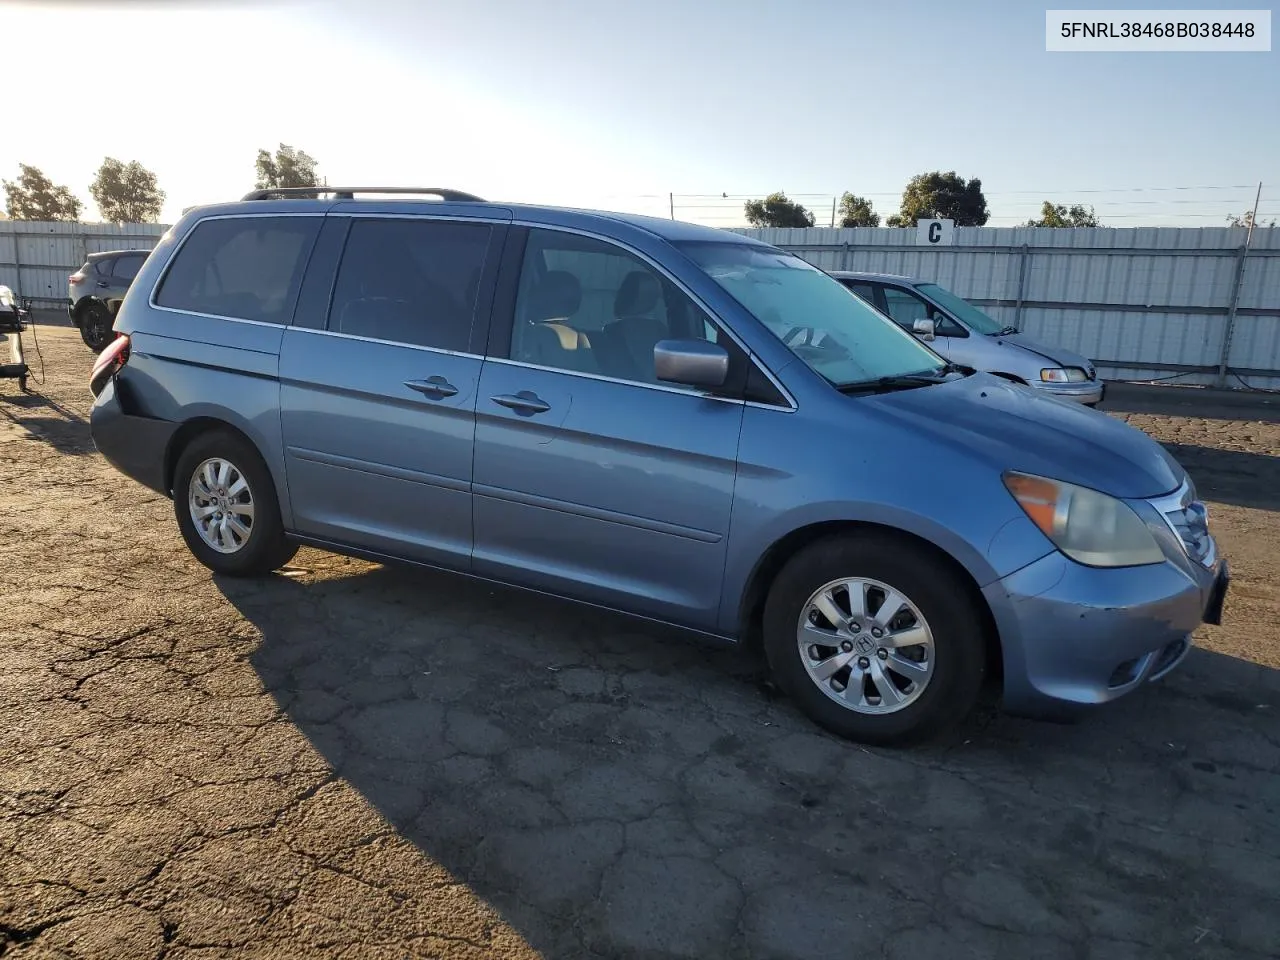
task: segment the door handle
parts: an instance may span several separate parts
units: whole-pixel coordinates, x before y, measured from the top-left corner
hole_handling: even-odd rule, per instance
[[[107,288],[110,284],[106,281],[100,280],[95,283],[98,288]]]
[[[425,380],[412,380],[404,381],[405,386],[426,396],[435,399],[441,399],[454,396],[458,393],[458,389],[441,376],[433,376]]]
[[[542,413],[550,410],[550,405],[544,401],[531,391],[521,391],[516,394],[502,394],[491,397],[492,401],[500,405],[524,414]]]

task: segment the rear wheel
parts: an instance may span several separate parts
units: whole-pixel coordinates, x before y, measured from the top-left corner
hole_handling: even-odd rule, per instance
[[[113,321],[109,311],[104,304],[92,300],[80,309],[80,330],[83,342],[94,352],[100,352],[113,340]]]
[[[289,562],[298,547],[286,538],[272,479],[257,450],[241,436],[226,430],[217,430],[197,436],[180,455],[175,469],[173,499],[178,526],[192,554],[213,572],[233,576],[255,576],[265,574]]]
[[[776,578],[767,600],[764,617],[764,646],[776,682],[811,719],[836,734],[857,741],[885,744],[924,739],[961,720],[974,706],[980,694],[985,666],[985,640],[982,620],[961,578],[932,552],[890,535],[872,534],[835,538],[814,544],[791,559]]]

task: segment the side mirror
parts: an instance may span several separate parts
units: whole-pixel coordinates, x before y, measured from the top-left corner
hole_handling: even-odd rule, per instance
[[[670,339],[659,341],[654,348],[654,361],[656,377],[660,381],[692,386],[713,388],[722,386],[727,378],[729,366],[729,354],[723,347],[705,340],[687,339]]]
[[[936,327],[934,319],[916,319],[913,324],[913,333],[926,341],[931,341],[935,339],[936,333]]]

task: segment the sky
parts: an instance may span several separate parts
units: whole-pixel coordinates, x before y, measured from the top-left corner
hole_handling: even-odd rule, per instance
[[[35,165],[85,200],[87,220],[97,217],[87,187],[104,156],[138,161],[155,172],[168,196],[161,220],[171,223],[186,206],[235,198],[253,187],[255,152],[287,142],[312,154],[329,184],[449,186],[494,199],[668,214],[673,200],[677,217],[725,226],[740,224],[742,199],[783,189],[829,221],[833,196],[847,190],[869,197],[882,215],[896,212],[903,186],[913,174],[936,169],[981,179],[996,226],[1022,222],[1045,200],[1092,205],[1105,224],[1224,226],[1226,213],[1248,210],[1262,181],[1261,219],[1280,213],[1280,53],[1046,53],[1044,6],[1025,1],[982,3],[837,0],[266,0],[45,0],[39,4],[0,0],[0,28],[8,76],[0,177],[16,178],[19,161]]]

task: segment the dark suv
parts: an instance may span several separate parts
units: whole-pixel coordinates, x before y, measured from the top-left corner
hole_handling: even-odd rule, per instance
[[[79,330],[86,345],[96,352],[100,351],[110,342],[115,315],[134,278],[150,253],[150,250],[123,250],[89,254],[83,266],[69,277],[68,296],[68,314]]]

